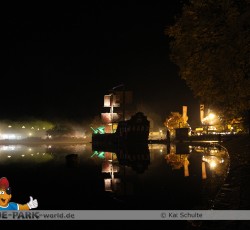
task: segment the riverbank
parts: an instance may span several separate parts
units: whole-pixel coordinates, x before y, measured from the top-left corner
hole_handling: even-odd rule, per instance
[[[230,168],[233,169],[234,169],[240,166],[241,165],[249,165],[250,163],[250,135],[246,135],[244,136],[240,136],[237,138],[227,141],[223,142],[222,144],[228,151],[230,155],[231,161]]]
[[[214,205],[214,209],[218,209],[241,210],[249,210],[250,208],[250,164],[250,135],[240,136],[228,141],[221,143],[228,151],[230,158],[230,166],[229,173],[224,185],[219,193],[217,198],[218,202],[215,201]],[[229,192],[232,197],[226,196]],[[223,200],[223,205],[220,201]]]
[[[216,197],[211,208],[215,210],[250,210],[250,134],[245,136],[240,136],[230,140],[222,142],[221,145],[227,149],[230,157],[230,166],[228,175],[226,180]],[[222,220],[220,221],[203,221],[203,223],[199,223],[193,222],[194,226],[200,229],[215,229],[219,230],[230,229],[250,229],[250,221],[242,221],[236,220],[228,221]]]

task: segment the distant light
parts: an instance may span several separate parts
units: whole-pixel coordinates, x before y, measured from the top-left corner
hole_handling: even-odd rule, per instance
[[[22,126],[23,130],[25,127],[26,126]]]
[[[217,165],[215,161],[211,161],[210,163],[209,161],[209,164],[211,168],[215,168]]]
[[[15,150],[15,146],[11,145],[10,146],[8,145],[9,146],[4,146],[0,147],[0,150],[7,151],[14,151]]]
[[[208,115],[209,120],[210,119],[214,119],[215,118],[215,114],[211,113]]]
[[[10,125],[7,127],[11,128],[13,126]]]
[[[2,134],[1,137],[1,139],[17,139],[16,135],[14,134]]]

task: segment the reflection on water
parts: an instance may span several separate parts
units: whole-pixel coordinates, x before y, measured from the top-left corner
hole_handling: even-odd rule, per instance
[[[23,203],[31,195],[37,198],[39,203],[39,210],[53,210],[112,209],[163,209],[168,210],[175,209],[179,210],[188,209],[208,209],[210,203],[223,183],[227,174],[229,163],[228,155],[226,150],[215,145],[191,145],[181,143],[176,145],[163,145],[153,144],[147,145],[127,146],[123,148],[110,151],[94,150],[90,144],[25,146],[19,145],[0,146],[0,156],[1,176],[6,176],[9,180],[13,189],[12,201]]]
[[[33,146],[13,145],[0,145],[0,165],[4,164],[8,164],[22,162],[43,162],[51,160],[53,157],[53,155],[48,153],[47,148],[44,146]]]

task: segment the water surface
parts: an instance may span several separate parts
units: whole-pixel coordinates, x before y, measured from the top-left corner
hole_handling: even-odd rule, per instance
[[[1,176],[8,177],[12,191],[12,201],[19,203],[27,203],[30,195],[37,199],[39,204],[38,210],[111,210],[115,209],[124,210],[128,209],[143,210],[181,210],[208,209],[217,192],[224,182],[228,172],[229,162],[227,151],[213,144],[195,145],[182,144],[160,145],[154,144],[120,149],[115,152],[110,152],[92,149],[91,143],[86,144],[60,145],[0,145],[0,158]]]

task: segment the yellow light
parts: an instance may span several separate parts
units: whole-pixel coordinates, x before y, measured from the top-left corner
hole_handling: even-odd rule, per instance
[[[210,119],[211,120],[215,118],[215,114],[211,113],[208,115],[209,120]]]
[[[210,168],[215,168],[217,165],[215,161],[212,161],[208,164],[210,164]]]
[[[207,177],[206,171],[206,167],[205,162],[202,162],[202,179],[206,179]]]

